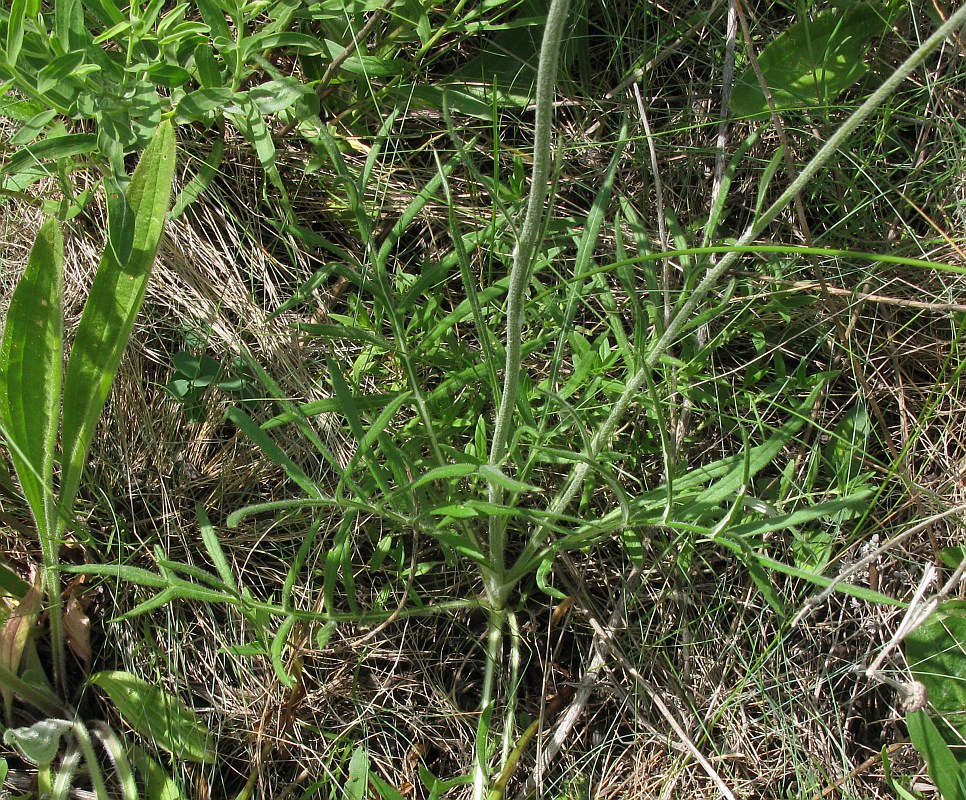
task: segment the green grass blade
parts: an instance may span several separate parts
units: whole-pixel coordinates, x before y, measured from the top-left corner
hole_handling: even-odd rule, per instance
[[[64,258],[62,236],[58,223],[52,219],[42,227],[30,254],[26,270],[12,297],[0,349],[0,417],[11,451],[12,459],[26,499],[34,515],[42,542],[53,527],[52,476],[60,398],[62,361],[62,321],[61,302]]]
[[[133,232],[112,229],[109,236],[122,238],[106,247],[81,319],[68,365],[64,388],[63,440],[64,458],[60,502],[65,512],[70,509],[77,491],[96,423],[105,402],[145,294],[170,201],[176,149],[174,130],[169,121],[160,125],[134,173],[126,198],[130,216],[124,215],[126,227],[133,224]],[[114,254],[128,250],[122,239],[131,234],[130,258],[121,264]]]

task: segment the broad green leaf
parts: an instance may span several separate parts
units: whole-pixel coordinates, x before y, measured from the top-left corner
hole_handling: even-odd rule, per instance
[[[31,726],[5,730],[3,739],[6,744],[15,746],[24,758],[35,765],[45,766],[51,764],[57,756],[60,749],[61,737],[72,730],[72,725],[69,721],[61,719],[46,719],[35,723]]]
[[[943,564],[952,569],[957,569],[966,558],[966,547],[958,546],[945,548],[939,552],[939,557]]]
[[[271,81],[253,87],[246,93],[262,116],[277,114],[292,106],[307,94],[315,97],[314,92],[296,79],[292,78],[285,78]]]
[[[216,757],[207,728],[193,710],[184,705],[178,698],[128,672],[122,671],[101,671],[89,677],[89,683],[99,686],[109,696],[123,719],[151,742],[159,746],[177,758],[200,763],[213,763]]]
[[[213,115],[216,111],[220,113],[239,110],[239,106],[236,101],[236,96],[229,88],[203,88],[190,93],[181,99],[177,107],[177,119],[179,123],[195,121],[204,121]]]
[[[38,114],[44,111],[44,107],[37,102],[32,100],[25,100],[9,95],[0,97],[0,116],[6,117],[21,122],[27,122]],[[14,171],[6,169],[5,171]]]
[[[947,740],[951,744],[966,745],[966,601],[953,601],[944,602],[917,628],[905,638],[906,659],[915,678],[925,685],[932,709],[944,718],[947,727]]]
[[[63,239],[58,223],[52,220],[42,226],[30,254],[25,272],[12,296],[0,348],[0,420],[11,451],[11,456],[26,499],[33,513],[42,543],[49,540],[54,524],[53,467],[60,402],[62,359],[62,321]],[[53,553],[44,553],[47,560]]]
[[[120,263],[113,253],[127,250],[121,241],[116,248],[110,242],[103,255],[78,327],[64,382],[64,406],[62,426],[63,460],[60,503],[65,510],[71,507],[79,485],[91,439],[145,294],[170,201],[176,151],[174,130],[169,120],[159,126],[135,171],[126,195],[130,217],[124,217],[133,228],[130,259]],[[112,239],[126,235],[126,231],[111,231]]]
[[[886,29],[885,12],[877,6],[867,3],[848,3],[840,10],[830,11],[813,20],[805,19],[791,26],[767,46],[758,57],[758,62],[777,109],[823,107],[868,72],[863,57],[872,38],[883,34]],[[754,70],[750,65],[736,82],[732,98],[732,111],[737,117],[768,113],[768,106]]]
[[[351,756],[348,768],[348,779],[344,789],[347,800],[366,800],[369,774],[369,758],[365,746],[360,744],[356,746]]]
[[[176,65],[160,63],[149,66],[146,71],[147,77],[152,83],[169,88],[179,87],[191,80],[191,74],[183,68]]]
[[[936,785],[943,800],[966,800],[966,760],[957,759],[940,731],[923,709],[905,715],[911,742],[923,757],[929,773]]]

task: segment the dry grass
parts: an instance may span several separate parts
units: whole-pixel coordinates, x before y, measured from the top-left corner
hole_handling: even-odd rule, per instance
[[[861,670],[891,638],[901,612],[836,594],[794,627],[773,612],[737,561],[711,546],[682,559],[682,541],[654,533],[640,591],[625,592],[629,563],[617,540],[574,555],[576,608],[551,624],[552,604],[534,589],[520,612],[524,657],[520,710],[536,717],[544,699],[579,681],[599,638],[593,627],[623,605],[616,640],[625,658],[655,691],[737,798],[886,798],[880,751],[889,746],[896,774],[923,772],[905,737],[899,700],[892,689],[870,683]],[[67,549],[69,559],[118,558],[150,567],[156,545],[173,561],[208,567],[198,536],[195,503],[207,508],[240,583],[262,598],[277,597],[311,520],[307,513],[224,528],[226,514],[252,502],[292,497],[293,489],[282,471],[222,417],[234,398],[212,389],[201,419],[192,421],[162,387],[171,377],[171,357],[197,332],[220,362],[247,351],[299,402],[325,396],[325,358],[353,358],[292,331],[291,323],[321,317],[326,287],[309,304],[267,319],[302,283],[331,259],[271,225],[274,209],[250,154],[242,146],[230,153],[215,188],[169,226],[146,303],[98,433],[79,516],[88,539]],[[354,746],[365,743],[375,772],[409,799],[429,796],[420,769],[443,778],[469,773],[486,631],[482,613],[401,619],[377,630],[345,623],[320,648],[315,625],[299,624],[289,638],[285,663],[301,677],[293,690],[282,684],[267,657],[234,655],[253,632],[234,610],[183,602],[126,623],[106,622],[147,597],[131,587],[102,585],[87,589],[98,668],[124,668],[159,682],[203,713],[219,741],[218,767],[202,770],[180,765],[193,797],[234,798],[255,771],[253,798],[337,796]],[[963,303],[959,276],[892,269],[862,275],[836,261],[823,266],[828,291],[821,291],[811,264],[775,277],[754,269],[708,336],[733,330],[696,383],[740,395],[759,332],[770,338],[769,351],[837,375],[812,412],[815,430],[790,457],[803,484],[837,424],[858,405],[867,406],[872,434],[864,455],[882,489],[862,526],[836,548],[839,567],[859,558],[916,520],[966,501],[963,468],[966,417],[960,374]],[[889,161],[865,183],[833,173],[805,198],[814,235],[829,246],[898,250],[962,267],[966,171],[948,136],[962,138],[958,56],[952,49],[931,66],[929,78],[947,87],[929,95],[929,118],[921,121],[914,162]],[[612,798],[716,797],[720,793],[627,666],[611,657],[565,746],[543,777],[544,796]],[[708,213],[713,155],[717,73],[704,48],[719,32],[703,25],[670,48],[648,77],[666,204],[685,229]],[[634,103],[622,93],[607,107],[561,109],[564,151],[558,208],[562,215],[585,215],[609,151],[604,134],[587,135],[598,115],[611,122]],[[397,151],[376,174],[371,198],[389,222],[433,172],[432,146],[450,147],[440,121],[421,117],[400,127]],[[861,584],[906,599],[942,547],[963,542],[962,523],[953,516],[884,554],[859,576]],[[276,142],[298,222],[348,248],[360,249],[333,187],[329,196],[300,172],[307,155],[298,141]],[[682,460],[695,466],[742,447],[728,416],[742,411],[698,403],[682,414]],[[66,303],[68,328],[75,323],[101,247],[96,210],[70,225]],[[435,565],[414,580],[424,601],[476,596],[482,588],[467,567],[447,562],[434,542],[416,541],[412,560]],[[407,581],[367,569],[379,522],[363,519],[352,557],[358,599],[391,607],[407,602]],[[643,137],[628,148],[617,189],[648,219],[643,235],[657,248],[655,196]],[[7,203],[2,210],[3,295],[8,297],[39,222],[38,213]],[[446,208],[430,204],[397,254],[398,269],[411,272],[448,247]],[[3,497],[3,550],[20,571],[38,562],[24,505]],[[459,223],[468,227],[489,213],[470,175],[453,178]],[[841,232],[825,209],[849,209],[843,185],[867,189],[888,174],[890,181]],[[753,208],[757,176],[751,171],[734,182],[727,225],[738,232]],[[323,561],[309,561],[293,591],[295,606],[318,610]],[[287,453],[322,484],[331,483],[308,444],[286,439]],[[346,458],[352,452],[338,418],[314,417],[319,433]],[[794,612],[814,590],[807,584],[775,578]],[[775,312],[789,297],[807,298],[794,325]],[[790,217],[773,231],[774,241],[795,241],[798,222]],[[763,135],[751,158],[770,158],[777,139]],[[810,151],[821,130],[798,131],[800,150]],[[319,541],[330,542],[339,520],[324,520]],[[790,558],[788,541],[775,540],[773,557]],[[657,474],[631,476],[644,487],[660,483]],[[505,120],[508,138],[527,117]],[[477,153],[482,162],[493,156],[485,142]],[[903,663],[897,654],[890,669],[901,676]],[[204,145],[184,142],[197,156]]]

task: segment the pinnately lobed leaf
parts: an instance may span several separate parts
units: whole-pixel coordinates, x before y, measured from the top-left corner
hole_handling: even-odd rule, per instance
[[[52,219],[42,226],[29,256],[27,267],[12,296],[0,349],[0,423],[8,440],[12,459],[26,499],[34,515],[41,541],[53,525],[52,474],[60,400],[62,360],[62,321],[61,304],[64,256],[62,235],[58,223]]]
[[[124,223],[109,230],[109,238],[84,309],[68,364],[64,386],[64,405],[62,427],[64,458],[60,501],[63,508],[70,509],[76,494],[97,420],[105,402],[145,294],[170,202],[176,151],[174,128],[169,120],[160,125],[138,164],[126,194],[127,213],[117,216]],[[122,262],[118,255],[130,253]]]
[[[194,712],[174,696],[128,672],[122,671],[101,671],[90,677],[89,682],[100,687],[108,695],[123,719],[145,737],[177,758],[198,763],[213,763],[216,757],[207,728]]]

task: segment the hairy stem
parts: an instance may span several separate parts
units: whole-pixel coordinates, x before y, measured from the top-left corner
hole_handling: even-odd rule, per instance
[[[502,394],[495,420],[489,457],[490,466],[499,469],[506,458],[508,437],[519,388],[524,310],[524,294],[530,278],[533,257],[539,242],[551,162],[551,138],[553,119],[553,100],[558,66],[570,0],[551,0],[540,53],[535,96],[535,119],[533,165],[525,217],[513,252],[506,313],[506,353]],[[489,549],[490,567],[487,579],[487,591],[490,601],[499,609],[505,601],[508,588],[505,584],[506,519],[492,515],[489,521]],[[503,498],[503,489],[491,482],[489,489],[489,502],[500,505]]]

